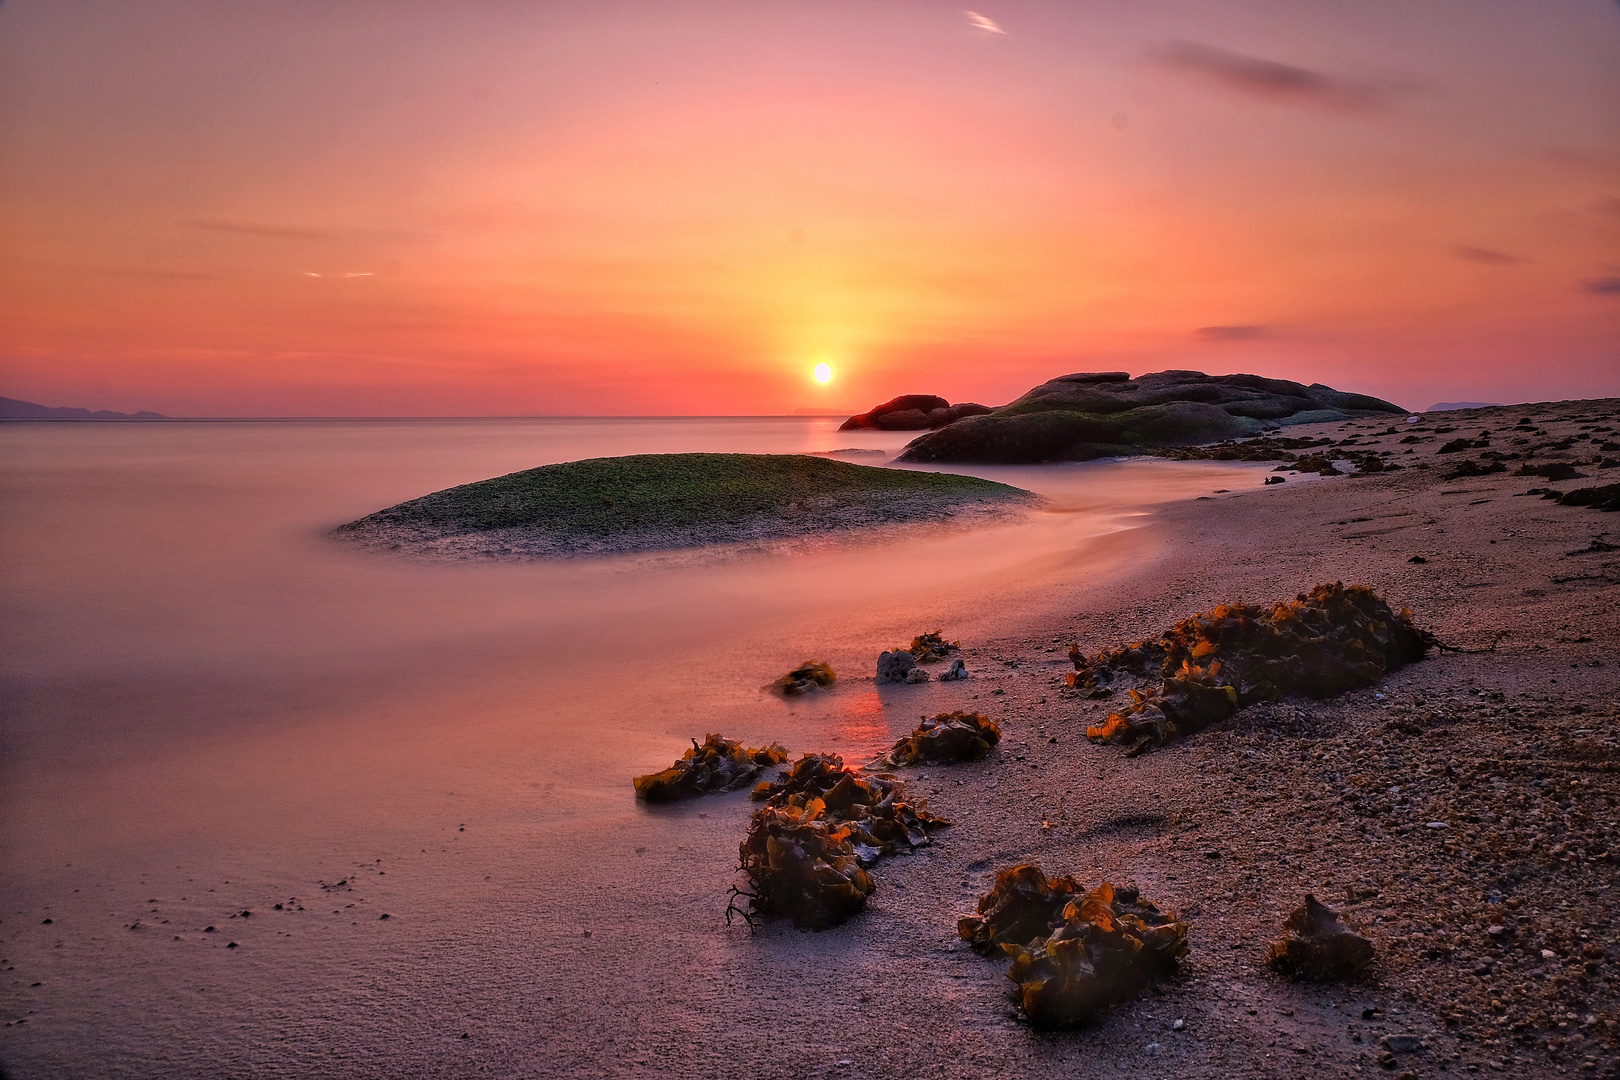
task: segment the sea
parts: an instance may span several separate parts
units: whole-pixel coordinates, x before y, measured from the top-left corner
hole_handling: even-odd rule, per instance
[[[664,767],[708,733],[867,760],[917,723],[916,700],[871,682],[877,654],[933,629],[973,646],[1039,627],[1082,626],[1075,587],[1120,574],[1156,505],[1262,484],[1264,466],[1143,459],[956,470],[1034,490],[1047,501],[1027,518],[970,528],[947,525],[789,543],[550,562],[427,562],[334,543],[334,526],[428,492],[549,463],[620,454],[673,452],[842,453],[843,461],[888,465],[910,434],[843,430],[829,417],[103,422],[0,423],[0,977],[0,1068],[9,1076],[549,1075],[534,1011],[601,991],[647,994],[647,982],[571,961],[584,936],[643,933],[654,913],[696,951],[660,977],[660,999],[678,1016],[708,1007],[684,998],[733,929],[722,918],[746,803],[662,810],[636,804],[629,779]],[[827,660],[840,676],[833,690],[785,700],[766,685],[805,659]],[[602,1061],[651,1030],[617,1021],[600,1027]],[[962,707],[989,707],[988,691],[972,679],[959,685]]]

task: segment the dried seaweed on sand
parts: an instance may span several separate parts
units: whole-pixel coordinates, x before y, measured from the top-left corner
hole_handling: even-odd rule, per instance
[[[944,659],[951,653],[960,651],[960,642],[943,640],[941,631],[936,631],[916,636],[907,650],[918,663],[928,663]]]
[[[649,802],[666,802],[738,789],[755,780],[763,767],[787,762],[789,752],[778,743],[755,749],[744,747],[739,741],[726,739],[716,734],[709,734],[700,747],[694,738],[692,747],[667,770],[633,778],[636,797]]]
[[[836,674],[828,664],[820,661],[806,660],[798,667],[787,673],[772,684],[772,688],[786,696],[799,696],[813,689],[831,687],[836,681]]]
[[[1009,993],[1032,1022],[1042,1027],[1071,1027],[1081,1024],[1107,1006],[1137,997],[1160,976],[1172,970],[1187,951],[1187,925],[1142,897],[1134,886],[1115,887],[1106,882],[1086,893],[1068,876],[1047,881],[1035,866],[1021,866],[997,873],[996,887],[979,904],[980,917],[959,922],[959,933],[983,952],[996,943],[1013,959],[1006,976],[1015,984]]]
[[[924,803],[906,800],[902,783],[892,776],[868,775],[845,765],[839,756],[806,754],[779,782],[758,784],[752,796],[766,804],[754,813],[739,850],[741,869],[748,877],[752,892],[736,892],[751,901],[751,911],[742,912],[747,919],[756,914],[788,916],[800,927],[822,928],[839,923],[860,910],[876,884],[865,870],[884,856],[929,844],[929,831],[950,823],[927,812]],[[734,900],[727,913],[739,912]]]
[[[1069,875],[1048,880],[1037,865],[1023,864],[998,871],[993,889],[978,901],[976,915],[963,917],[958,922],[958,935],[982,955],[990,955],[1005,944],[1025,944],[1047,936],[1063,922],[1063,911],[1069,902],[1084,896],[1085,888]]]
[[[1270,945],[1267,958],[1272,969],[1298,979],[1316,981],[1338,980],[1352,977],[1369,965],[1375,955],[1372,942],[1356,928],[1342,921],[1336,913],[1307,894],[1303,905],[1291,913],[1283,925],[1284,936]]]
[[[1295,694],[1321,699],[1377,683],[1387,672],[1416,661],[1440,643],[1413,623],[1410,609],[1396,613],[1368,587],[1323,584],[1291,601],[1268,606],[1225,604],[1177,623],[1157,640],[1106,651],[1089,660],[1071,651],[1077,670],[1069,678],[1070,685],[1101,689],[1124,677],[1160,679],[1159,688],[1130,690],[1131,704],[1086,731],[1090,740],[1127,746],[1133,754],[1195,732],[1234,713],[1242,706]]]
[[[926,720],[908,735],[898,740],[887,754],[878,759],[879,763],[893,767],[905,766],[920,762],[947,763],[975,760],[985,757],[1001,737],[1000,727],[983,713],[958,712],[940,714]]]

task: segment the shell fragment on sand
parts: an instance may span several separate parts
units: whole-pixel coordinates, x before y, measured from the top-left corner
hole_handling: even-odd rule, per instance
[[[1332,981],[1353,977],[1369,965],[1374,958],[1374,948],[1371,941],[1355,927],[1342,921],[1337,913],[1319,903],[1313,895],[1307,894],[1304,904],[1291,913],[1283,925],[1284,936],[1269,946],[1267,961],[1274,970],[1298,979],[1313,981]]]

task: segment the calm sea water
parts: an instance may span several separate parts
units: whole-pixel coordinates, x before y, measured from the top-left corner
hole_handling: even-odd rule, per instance
[[[41,976],[0,991],[0,1005],[33,1021],[0,1037],[0,1062],[64,1069],[109,1060],[135,1076],[164,1053],[179,1076],[292,1039],[321,1045],[322,1012],[292,1014],[278,1034],[196,1042],[196,1020],[287,989],[341,1003],[344,983],[319,957],[344,933],[343,955],[389,961],[451,933],[443,919],[514,897],[557,912],[588,905],[570,861],[586,838],[611,834],[628,847],[671,846],[671,820],[636,808],[627,779],[663,766],[706,731],[865,758],[915,723],[918,698],[903,700],[869,682],[876,652],[938,627],[969,642],[1063,615],[1068,584],[1112,572],[1119,555],[1098,540],[1132,527],[1153,503],[1261,483],[1254,466],[1144,461],[964,470],[1041,492],[1050,503],[1024,522],[971,531],[934,530],[769,550],[524,564],[423,564],[337,546],[326,535],[334,525],[429,491],[542,464],[610,454],[691,451],[801,452],[860,447],[896,453],[906,435],[836,431],[836,421],[815,418],[354,421],[0,425],[0,896],[7,965]],[[230,923],[259,967],[218,970],[219,940],[201,928],[365,872],[368,904],[394,906],[390,944],[370,941],[337,903],[323,936]],[[844,678],[834,692],[786,703],[761,687],[809,657],[829,660]],[[427,960],[393,969],[387,992],[425,1008],[453,976]],[[470,862],[427,864],[471,846],[481,854]],[[381,1049],[399,1034],[381,1026],[366,1036]],[[714,898],[706,884],[688,901],[706,913]],[[214,986],[218,1001],[202,1007],[191,990]]]

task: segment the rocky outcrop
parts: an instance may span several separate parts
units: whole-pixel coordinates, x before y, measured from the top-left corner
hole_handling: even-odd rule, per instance
[[[1195,371],[1171,370],[1132,378],[1125,372],[1080,373],[1063,376],[1035,388],[1010,404],[985,415],[969,416],[910,443],[900,461],[1011,464],[1081,460],[1146,452],[1164,446],[1187,445],[1251,436],[1285,425],[1339,421],[1370,414],[1404,414],[1406,410],[1382,399],[1339,391],[1330,387],[1240,374],[1213,376]]]
[[[881,430],[915,430],[938,429],[965,417],[988,414],[994,411],[989,407],[973,403],[952,404],[940,396],[915,394],[899,396],[864,413],[852,416],[841,425],[840,430],[876,429]]]

